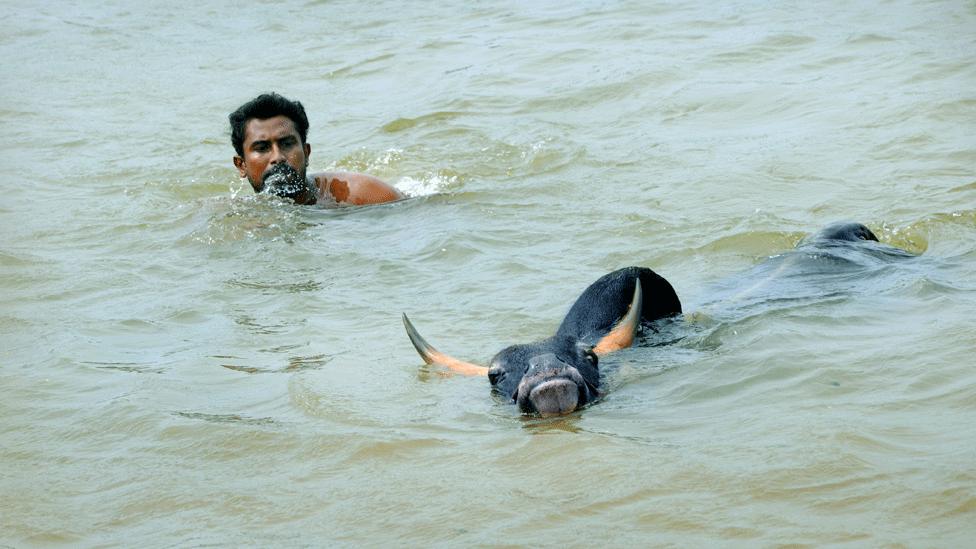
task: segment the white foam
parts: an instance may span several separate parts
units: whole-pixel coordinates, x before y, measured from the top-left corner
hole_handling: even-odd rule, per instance
[[[404,193],[411,197],[432,195],[442,192],[449,187],[457,183],[457,176],[451,176],[447,177],[435,174],[431,174],[418,179],[407,176],[401,178],[396,181],[395,186]]]

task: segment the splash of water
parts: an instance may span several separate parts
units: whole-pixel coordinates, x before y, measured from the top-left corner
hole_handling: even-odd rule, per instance
[[[288,164],[282,163],[274,166],[268,171],[263,180],[264,185],[261,192],[285,198],[296,199],[306,191],[308,184],[304,177]]]

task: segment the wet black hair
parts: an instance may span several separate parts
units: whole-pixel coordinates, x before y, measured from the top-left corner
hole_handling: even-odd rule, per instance
[[[266,119],[281,115],[285,116],[293,121],[304,145],[306,140],[309,123],[304,107],[300,102],[290,100],[276,93],[272,92],[259,95],[241,106],[229,115],[232,143],[238,155],[243,157],[243,146],[246,122],[252,119]]]

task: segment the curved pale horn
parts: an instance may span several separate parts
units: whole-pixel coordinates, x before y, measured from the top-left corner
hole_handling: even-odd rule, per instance
[[[639,325],[642,312],[642,291],[640,279],[636,278],[634,295],[628,311],[617,323],[612,330],[597,343],[592,350],[596,354],[601,355],[632,346]]]
[[[442,353],[426,342],[423,337],[419,334],[410,321],[405,313],[402,316],[403,323],[409,338],[422,359],[428,364],[434,364],[443,366],[461,374],[473,376],[486,376],[488,371],[487,367],[477,365],[459,360]]]

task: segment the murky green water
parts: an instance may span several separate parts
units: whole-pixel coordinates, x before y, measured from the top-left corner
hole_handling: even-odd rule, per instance
[[[3,3],[0,178],[0,545],[158,546],[451,545],[781,546],[962,547],[976,537],[976,200],[976,9],[971,2],[896,2],[798,5],[617,2],[405,5],[400,3],[298,2],[252,6],[224,3]],[[512,406],[491,397],[486,380],[450,376],[422,366],[398,320],[405,311],[434,345],[463,358],[483,362],[504,345],[548,336],[583,287],[610,270],[632,264],[652,267],[675,285],[689,315],[646,345],[604,359],[609,395],[581,413],[557,420],[520,419]],[[302,100],[310,112],[313,169],[369,170],[416,197],[398,204],[340,211],[294,207],[255,197],[235,176],[225,116],[242,102],[268,89]],[[921,255],[852,276],[776,278],[766,262],[830,221],[860,219],[886,242]]]

